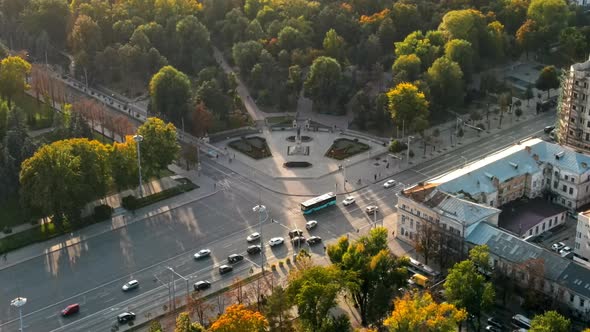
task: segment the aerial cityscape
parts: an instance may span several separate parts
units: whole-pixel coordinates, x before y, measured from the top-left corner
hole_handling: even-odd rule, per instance
[[[0,0],[0,332],[24,331],[261,332],[505,332],[590,332],[590,2],[577,0]]]

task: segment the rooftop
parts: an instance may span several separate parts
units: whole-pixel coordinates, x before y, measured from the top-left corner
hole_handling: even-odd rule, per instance
[[[541,198],[537,198],[530,200],[522,200],[514,201],[504,205],[499,218],[499,227],[503,228],[515,234],[522,236],[530,229],[546,218],[551,217],[566,211],[564,207],[552,203]]]

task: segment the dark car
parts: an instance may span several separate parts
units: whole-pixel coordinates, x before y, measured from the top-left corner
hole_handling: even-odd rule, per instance
[[[233,254],[227,257],[229,258],[227,259],[229,263],[236,263],[241,261],[245,258],[241,255],[237,254]]]
[[[195,291],[199,291],[207,289],[211,287],[211,283],[209,281],[205,280],[203,280],[196,282],[194,285],[194,289]]]
[[[117,318],[118,322],[122,324],[132,321],[134,321],[136,317],[135,313],[131,312],[125,312],[117,316]]]
[[[79,304],[72,304],[70,305],[69,305],[64,309],[61,311],[61,315],[65,317],[79,312],[80,306]]]
[[[247,253],[250,254],[257,254],[261,252],[261,246],[257,245],[252,245],[247,248]]]
[[[499,329],[503,329],[504,327],[503,325],[498,319],[494,317],[491,317],[487,319],[487,324],[495,327]]]
[[[229,265],[221,265],[219,268],[220,275],[221,274],[225,274],[230,272],[233,271],[233,267]]]
[[[553,125],[549,125],[551,126],[547,126],[544,128],[544,132],[548,134],[555,129],[555,126]]]
[[[311,236],[307,241],[308,244],[313,245],[321,243],[322,241],[321,237],[317,236]]]
[[[299,229],[294,229],[290,231],[289,232],[288,234],[291,239],[297,236],[303,236],[303,231]]]
[[[292,238],[291,241],[293,244],[294,245],[301,245],[305,243],[306,242],[306,238],[303,236],[296,236]]]

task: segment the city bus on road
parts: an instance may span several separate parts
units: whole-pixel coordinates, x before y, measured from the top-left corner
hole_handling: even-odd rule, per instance
[[[308,214],[336,204],[336,194],[330,192],[314,198],[313,198],[301,203],[301,209],[304,214]]]

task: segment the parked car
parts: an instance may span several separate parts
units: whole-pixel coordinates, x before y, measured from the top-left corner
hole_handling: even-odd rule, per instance
[[[305,243],[306,242],[306,238],[303,236],[296,236],[292,238],[291,241],[293,245],[301,245]]]
[[[227,259],[229,263],[236,263],[241,261],[245,258],[241,255],[237,254],[231,254],[233,255],[229,255]]]
[[[378,207],[374,205],[369,205],[371,206],[367,206],[365,210],[367,214],[371,214],[370,215],[378,212]]]
[[[269,245],[269,246],[273,247],[284,243],[284,238],[280,237],[273,237],[275,238],[271,238],[268,243]]]
[[[392,179],[387,181],[383,184],[384,189],[385,188],[389,188],[394,187],[396,183],[395,180]]]
[[[487,324],[493,326],[498,327],[496,328],[502,329],[504,328],[503,324],[495,317],[491,317],[487,319]]]
[[[131,280],[123,285],[122,288],[123,291],[128,291],[136,288],[139,286],[139,282],[136,280]]]
[[[136,317],[135,313],[131,312],[125,312],[123,313],[118,315],[117,318],[118,322],[122,324],[132,321],[134,321]]]
[[[230,265],[221,265],[219,268],[220,275],[221,274],[225,274],[230,272],[233,271],[233,267]]]
[[[246,238],[247,242],[254,242],[259,240],[260,238],[260,234],[257,232],[251,234]]]
[[[557,242],[559,243],[555,243],[551,246],[552,250],[558,252],[565,247],[565,244],[562,242]]]
[[[79,312],[80,308],[80,305],[76,303],[77,304],[73,304],[69,305],[61,311],[61,315],[65,317],[66,317]]]
[[[194,289],[195,291],[199,291],[207,289],[211,287],[211,283],[209,281],[205,280],[203,280],[196,282],[194,285]]]
[[[352,196],[347,196],[342,202],[344,206],[347,206],[352,204],[355,203],[355,198]]]
[[[555,125],[549,125],[551,126],[547,126],[544,128],[544,132],[548,134],[552,132],[555,129]]]
[[[247,253],[250,254],[257,254],[261,252],[261,246],[259,245],[252,245],[247,248]]]
[[[205,258],[206,257],[210,256],[211,252],[211,250],[209,249],[203,249],[201,250],[195,254],[194,253],[194,258],[197,259]]]
[[[306,229],[308,230],[312,229],[316,227],[318,223],[316,220],[311,220],[306,223]]]
[[[485,330],[487,331],[496,332],[502,332],[502,329],[500,329],[494,326],[490,325],[486,326]]]
[[[321,243],[322,240],[321,237],[317,236],[311,236],[308,240],[307,238],[307,243],[310,245],[314,245],[320,243]]]
[[[565,256],[571,252],[573,250],[570,247],[566,246],[562,248],[559,252],[559,253],[561,256]]]
[[[303,236],[303,231],[299,229],[294,229],[290,231],[289,232],[288,234],[290,238],[292,238],[296,236]]]

